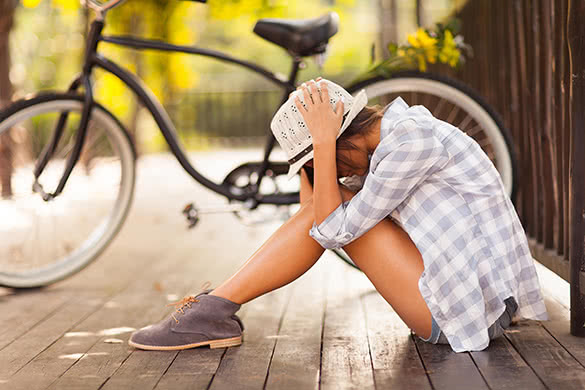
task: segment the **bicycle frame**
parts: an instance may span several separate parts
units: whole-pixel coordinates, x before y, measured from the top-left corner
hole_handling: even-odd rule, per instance
[[[248,201],[251,209],[262,203],[277,204],[291,204],[299,202],[299,193],[281,193],[277,195],[262,195],[257,193],[262,179],[265,175],[269,165],[269,157],[276,140],[270,131],[264,150],[264,156],[258,180],[255,184],[253,193],[243,194],[235,194],[229,190],[227,185],[216,183],[206,178],[193,167],[185,153],[176,134],[176,129],[163,106],[141,79],[97,52],[99,41],[141,50],[145,49],[201,55],[243,66],[265,77],[284,89],[281,105],[287,100],[290,93],[296,89],[295,82],[303,58],[295,57],[287,80],[260,66],[211,49],[177,45],[155,40],[143,39],[130,36],[103,36],[102,32],[105,22],[99,19],[92,22],[88,37],[82,73],[76,77],[69,87],[69,92],[77,91],[83,84],[85,92],[85,101],[79,128],[72,154],[69,156],[64,173],[54,193],[46,194],[37,180],[54,151],[61,137],[68,113],[61,114],[51,140],[43,151],[35,168],[35,181],[33,188],[42,194],[44,200],[50,200],[61,193],[73,168],[78,161],[85,137],[91,107],[94,103],[92,90],[91,75],[94,67],[98,67],[114,75],[133,91],[153,117],[173,153],[185,171],[197,181],[206,187],[233,200]]]

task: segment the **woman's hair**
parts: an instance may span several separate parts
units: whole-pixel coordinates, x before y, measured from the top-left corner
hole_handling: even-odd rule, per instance
[[[373,125],[378,122],[382,118],[387,107],[377,104],[373,106],[366,106],[359,112],[346,129],[339,137],[337,140],[336,147],[337,150],[361,150],[349,139],[357,135],[364,136],[373,130]],[[337,163],[338,167],[342,164],[347,167],[352,167],[352,161],[344,157],[340,156],[340,153],[336,153]]]
[[[349,139],[357,135],[361,135],[364,136],[373,130],[373,125],[383,117],[384,113],[388,106],[382,106],[378,104],[372,106],[365,106],[356,116],[342,134],[338,137],[336,144],[336,150],[360,150],[358,146]],[[336,158],[338,167],[342,164],[347,167],[352,167],[353,165],[352,161],[336,153]],[[303,166],[312,186],[313,184],[313,167]]]

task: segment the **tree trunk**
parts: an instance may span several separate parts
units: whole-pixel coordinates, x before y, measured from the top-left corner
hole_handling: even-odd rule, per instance
[[[10,65],[9,36],[13,23],[14,13],[16,2],[12,0],[0,0],[0,110],[10,103],[12,92],[12,85],[9,77]],[[0,184],[1,192],[0,197],[8,197],[12,196],[11,178],[13,170],[13,165],[12,140],[10,136],[10,130],[0,135]]]

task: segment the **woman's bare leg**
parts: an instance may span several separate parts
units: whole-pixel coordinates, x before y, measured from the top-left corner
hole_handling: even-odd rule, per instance
[[[389,219],[384,219],[366,233],[343,248],[367,276],[378,291],[393,308],[405,323],[421,337],[428,338],[431,332],[431,314],[418,288],[418,280],[424,268],[422,256],[406,232]],[[307,233],[315,220],[310,199],[262,245],[242,266],[236,273],[212,291],[210,295],[217,295],[242,304],[293,281],[313,266],[325,250]],[[349,191],[341,191],[345,201],[354,195]]]
[[[240,268],[237,272],[210,293],[226,298],[234,302],[242,304],[251,300],[263,294],[283,286],[293,281],[310,269],[321,256],[325,250],[308,234],[314,220],[314,216],[311,203],[305,203],[298,211],[272,234],[269,238]]]
[[[418,281],[424,269],[423,261],[420,253],[406,232],[389,219],[384,219],[365,234],[343,248],[352,260],[366,275],[376,289],[392,307],[404,322],[419,335],[424,338],[430,337],[431,331],[431,313],[418,288]]]
[[[424,338],[430,337],[432,324],[431,313],[418,288],[418,281],[424,269],[422,255],[407,233],[389,218],[385,218],[362,236],[343,247],[345,251],[356,265],[365,273],[376,289],[392,307],[404,322],[418,335]],[[354,193],[342,187],[342,196],[344,201],[350,199]]]

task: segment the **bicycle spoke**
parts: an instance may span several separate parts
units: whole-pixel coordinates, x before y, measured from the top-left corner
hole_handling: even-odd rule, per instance
[[[488,138],[484,138],[484,139],[480,141],[476,141],[482,148],[482,149],[486,150],[488,145],[492,146],[491,145],[491,143],[489,139]]]
[[[426,107],[429,107],[431,105],[432,97],[431,95],[427,94],[423,94],[422,104]]]
[[[467,114],[465,118],[461,121],[457,127],[461,130],[465,132],[465,130],[467,126],[472,120],[473,118],[469,115]]]
[[[482,129],[481,125],[477,125],[473,127],[473,128],[466,132],[467,135],[473,138],[475,138],[475,135],[481,131]]]
[[[445,103],[445,101],[444,99],[440,99],[438,104],[437,105],[433,111],[432,109],[433,116],[438,117],[440,117],[440,113]]]
[[[58,159],[63,159],[70,154],[70,153],[73,149],[75,143],[73,139],[70,139],[70,140],[59,152],[55,154],[53,158]]]
[[[452,123],[460,109],[460,107],[456,105],[454,105],[446,121],[447,122]]]

